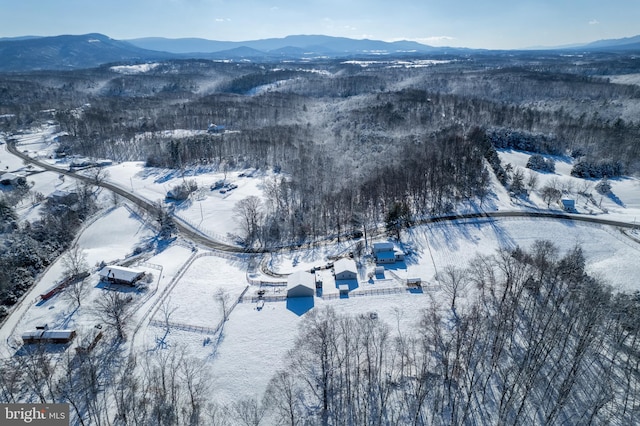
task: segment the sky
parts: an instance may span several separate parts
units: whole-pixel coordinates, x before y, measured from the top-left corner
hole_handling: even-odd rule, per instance
[[[413,40],[429,45],[497,49],[513,49],[546,46],[559,46],[605,39],[628,37],[640,34],[640,0],[435,0],[119,0],[0,0],[0,37],[12,37],[29,35],[48,36],[67,34],[101,33],[115,39],[128,39],[146,37],[164,37],[171,38],[194,37],[215,40],[242,41],[302,34],[313,34],[392,41]]]

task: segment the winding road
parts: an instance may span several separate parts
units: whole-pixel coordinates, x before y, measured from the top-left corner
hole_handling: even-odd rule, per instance
[[[630,229],[638,228],[638,224],[575,214],[568,214],[549,212],[502,211],[484,212],[456,214],[423,219],[417,222],[416,225],[469,219],[488,218],[512,218],[517,217],[568,220],[605,225]],[[9,152],[25,161],[45,170],[61,174],[105,188],[127,199],[144,210],[152,213],[156,207],[150,202],[121,187],[102,180],[97,180],[93,178],[51,165],[47,163],[33,158],[17,149],[14,143],[7,143],[6,147]],[[281,250],[281,248],[273,249],[266,248],[260,249],[247,249],[223,243],[199,232],[188,225],[175,218],[176,227],[183,236],[201,246],[220,251],[236,253],[266,253]],[[305,246],[293,245],[291,247],[301,248]]]

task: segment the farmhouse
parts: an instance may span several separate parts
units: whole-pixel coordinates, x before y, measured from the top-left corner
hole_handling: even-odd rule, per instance
[[[316,287],[315,275],[304,271],[299,271],[289,275],[287,282],[287,298],[304,297],[313,297]]]
[[[28,330],[22,334],[22,339],[24,344],[44,343],[65,344],[70,342],[76,335],[76,331],[71,329],[52,330],[46,329]]]
[[[8,185],[15,185],[22,184],[26,183],[26,178],[22,175],[14,173],[8,172],[9,173],[5,173],[0,176],[0,184],[7,186]]]
[[[382,242],[378,243],[374,243],[372,251],[377,264],[392,264],[398,261],[404,260],[404,254],[400,251],[395,249],[394,244],[389,242]]]
[[[75,191],[56,190],[47,197],[47,198],[52,201],[59,204],[66,204],[68,205],[76,203],[79,199],[79,194]]]
[[[334,263],[334,272],[336,280],[350,280],[357,279],[357,269],[355,261],[352,259],[346,258],[342,258]]]
[[[133,285],[145,275],[145,272],[115,265],[110,265],[105,267],[99,272],[100,280],[104,282],[129,285]]]

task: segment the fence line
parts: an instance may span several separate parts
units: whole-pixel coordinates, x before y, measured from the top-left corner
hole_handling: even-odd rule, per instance
[[[198,326],[182,323],[167,321],[163,321],[151,319],[148,325],[164,328],[168,327],[170,328],[174,328],[186,331],[215,335],[222,327],[227,320],[232,311],[233,311],[239,302],[240,304],[249,287],[248,285],[234,302],[226,313],[223,313],[223,317],[219,323],[214,328],[202,326]]]
[[[147,317],[153,318],[153,317],[160,306],[160,304],[166,297],[170,292],[175,285],[184,274],[186,270],[191,264],[197,256],[195,251],[187,260],[178,270],[172,279],[167,286],[162,292],[160,296],[158,301],[151,306],[149,308],[143,315],[141,319],[136,326],[132,334],[131,340],[133,341],[137,333],[141,327]],[[132,343],[130,357],[132,353],[134,346]],[[157,285],[155,290],[152,295],[157,291]]]
[[[183,216],[179,214],[174,212],[174,216],[191,227],[195,230],[204,235],[215,239],[219,241],[233,244],[236,242],[232,239],[215,232],[208,228],[204,228],[190,219],[188,219]]]
[[[186,331],[195,332],[205,334],[214,334],[217,332],[217,328],[212,328],[208,327],[191,325],[183,323],[172,322],[168,322],[157,320],[151,319],[148,325],[163,328],[167,327]]]
[[[388,273],[403,285],[406,286],[407,284],[407,280],[400,277],[392,270],[390,269],[386,269],[385,272],[390,272]]]
[[[288,300],[286,295],[270,296],[265,295],[261,297],[257,296],[253,296],[246,298],[242,298],[244,299],[239,302],[242,303],[256,303],[262,300],[265,302],[280,302]]]

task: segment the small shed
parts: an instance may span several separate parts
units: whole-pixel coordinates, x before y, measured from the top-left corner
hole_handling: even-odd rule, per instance
[[[348,296],[348,294],[350,290],[350,288],[348,284],[339,284],[338,287],[340,296]]]
[[[213,123],[209,125],[207,131],[209,133],[224,133],[226,127],[224,125],[220,125],[214,124]]]
[[[341,258],[334,263],[334,272],[336,280],[350,280],[357,279],[357,268],[356,264],[354,260],[349,258]]]
[[[575,200],[573,199],[563,199],[561,200],[562,206],[564,211],[575,211]]]
[[[114,265],[110,265],[105,267],[99,272],[100,280],[104,282],[129,285],[133,285],[142,278],[144,277],[145,273],[144,271],[137,270],[125,267]]]
[[[421,278],[414,277],[416,278],[408,278],[407,281],[407,286],[409,287],[413,287],[418,288],[422,286],[422,282]]]
[[[385,276],[385,270],[384,266],[376,266],[375,269],[375,274],[376,278],[383,279]]]
[[[316,284],[315,275],[305,271],[299,271],[289,275],[287,282],[287,298],[304,297],[313,297],[316,289]]]

